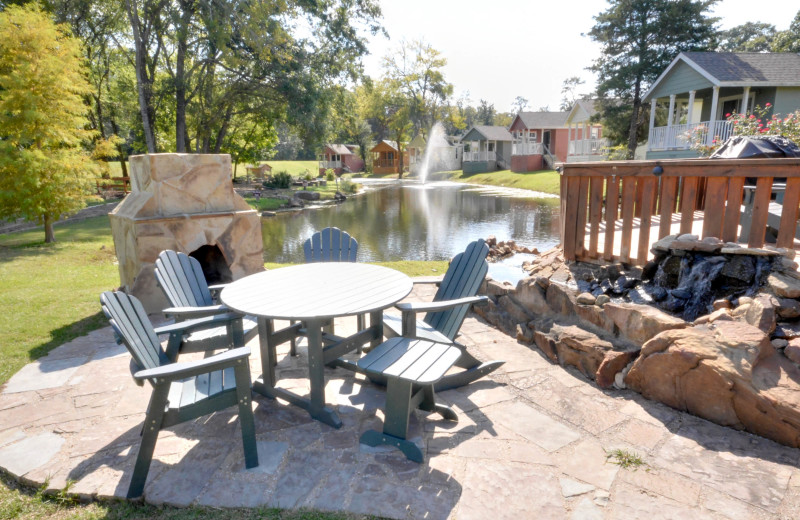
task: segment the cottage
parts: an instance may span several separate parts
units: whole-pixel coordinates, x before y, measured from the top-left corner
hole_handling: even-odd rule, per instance
[[[541,170],[545,167],[554,168],[556,162],[565,162],[567,157],[568,129],[566,125],[567,112],[521,112],[516,115],[509,129],[513,137],[513,143],[511,161],[511,171],[520,172]]]
[[[447,137],[437,132],[433,132],[430,136],[430,141],[426,141],[420,133],[410,142],[407,148],[409,163],[409,171],[413,174],[419,174],[422,167],[425,161],[425,154],[427,150],[430,156],[427,162],[427,172],[448,171],[461,169],[462,163],[463,147],[459,144],[451,144]]]
[[[266,163],[260,165],[250,166],[246,166],[248,182],[251,177],[258,180],[263,180],[266,176],[270,175],[272,171],[272,167]]]
[[[568,114],[565,123],[568,129],[568,145],[566,162],[587,162],[604,160],[609,143],[607,139],[603,138],[603,127],[601,123],[591,119],[599,112],[599,101],[592,99],[577,100]]]
[[[373,173],[381,174],[400,173],[400,149],[396,141],[383,140],[370,150],[373,158]],[[408,164],[408,158],[403,156],[403,168],[405,169]]]
[[[364,161],[355,153],[358,147],[353,145],[335,144],[327,144],[324,149],[322,154],[318,155],[319,165],[319,174],[323,175],[328,169],[332,169],[338,175],[344,172],[359,172],[364,171]]]
[[[650,102],[650,123],[646,155],[648,159],[697,157],[697,152],[691,148],[692,142],[688,136],[693,134],[699,143],[711,144],[715,140],[725,140],[732,134],[732,126],[727,120],[727,114],[751,112],[756,105],[763,107],[769,102],[773,113],[785,115],[800,108],[800,55],[791,53],[747,53],[685,52],[679,54],[653,84],[643,98],[643,102]],[[667,107],[666,126],[656,126],[656,112],[662,106]]]
[[[497,126],[474,126],[460,139],[464,147],[462,168],[465,174],[488,172],[510,168],[513,137],[505,127]]]

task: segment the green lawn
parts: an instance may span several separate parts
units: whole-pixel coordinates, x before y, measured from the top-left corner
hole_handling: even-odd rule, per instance
[[[280,171],[285,171],[293,177],[296,177],[305,174],[306,170],[312,174],[312,176],[317,177],[319,173],[318,161],[313,160],[309,161],[276,161],[270,160],[268,161],[263,161],[259,164],[268,163],[272,168],[272,172],[276,173]]]
[[[560,194],[560,175],[554,170],[544,170],[535,172],[517,173],[506,170],[468,175],[464,175],[462,170],[442,172],[433,173],[429,176],[429,180],[449,180],[468,183],[525,189],[556,195]]]

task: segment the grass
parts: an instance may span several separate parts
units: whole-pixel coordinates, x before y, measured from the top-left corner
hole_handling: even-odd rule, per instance
[[[618,465],[624,469],[633,468],[634,472],[641,467],[647,468],[646,471],[649,471],[648,465],[644,461],[637,453],[622,449],[606,450],[606,460]]]
[[[108,217],[104,216],[60,225],[54,228],[56,243],[44,245],[42,228],[8,235],[0,235],[0,349],[0,385],[24,365],[44,355],[57,346],[105,325],[106,321],[99,308],[99,293],[118,287],[119,279]]]
[[[0,474],[0,519],[32,518],[52,520],[75,519],[79,520],[100,519],[118,520],[137,519],[174,520],[214,519],[225,520],[351,520],[373,518],[372,517],[310,511],[294,511],[267,508],[245,509],[223,509],[203,507],[176,508],[165,506],[153,506],[136,503],[117,501],[94,502],[87,504],[76,503],[65,493],[59,493],[53,496],[47,496],[41,490],[21,485],[5,474]]]
[[[306,170],[316,178],[319,172],[319,168],[318,161],[314,160],[306,161],[263,161],[258,164],[268,163],[272,168],[272,172],[276,173],[280,171],[285,171],[295,178],[301,175],[305,175]],[[241,164],[242,168],[242,174],[246,173]]]
[[[287,201],[281,198],[261,197],[258,201],[253,197],[244,197],[244,200],[254,209],[261,211],[273,211],[278,209],[285,205]]]
[[[506,170],[484,173],[465,175],[461,169],[456,171],[440,172],[434,173],[429,176],[429,180],[449,180],[459,182],[525,189],[556,195],[560,194],[560,175],[554,170],[544,170],[535,172],[517,173]]]

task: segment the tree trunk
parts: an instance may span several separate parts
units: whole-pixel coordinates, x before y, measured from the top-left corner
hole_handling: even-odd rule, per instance
[[[138,6],[132,5],[132,0],[125,0],[125,3],[134,38],[135,52],[135,68],[139,106],[141,115],[146,146],[149,153],[156,153],[156,148],[152,117],[150,116],[154,112],[151,106],[152,94],[152,82],[147,73],[146,62],[146,55],[147,51],[141,29],[140,21],[137,10]]]
[[[50,212],[44,214],[44,223],[45,239],[45,243],[53,243],[56,241],[54,233],[54,220]]]
[[[193,1],[180,1],[181,13],[180,26],[177,32],[178,41],[177,42],[176,65],[175,81],[176,95],[176,152],[181,153],[186,153],[186,89],[185,62],[187,50],[188,28],[193,12]]]
[[[214,153],[220,153],[221,148],[228,131],[230,121],[232,117],[233,105],[229,104],[227,109],[221,126],[219,131],[217,135],[214,149]]]
[[[634,159],[636,149],[638,142],[638,129],[641,124],[640,118],[641,106],[640,90],[641,88],[641,81],[638,77],[637,79],[634,90],[633,108],[629,128],[628,151],[628,159]]]

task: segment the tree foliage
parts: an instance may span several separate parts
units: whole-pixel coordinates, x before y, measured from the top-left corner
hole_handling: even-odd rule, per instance
[[[616,141],[627,141],[629,157],[633,157],[640,133],[644,126],[646,113],[642,106],[642,98],[644,91],[658,76],[678,53],[685,51],[702,51],[716,48],[716,19],[706,14],[718,0],[612,0],[608,9],[595,16],[596,23],[588,35],[602,46],[601,55],[590,68],[598,75],[597,95],[603,101],[601,105],[604,119],[620,132],[609,136]],[[628,121],[626,126],[621,121],[611,122],[612,118]]]
[[[772,41],[772,46],[771,50],[774,52],[787,52],[800,53],[800,10],[799,10],[790,25],[789,29],[777,32]]]
[[[92,91],[84,75],[80,42],[69,35],[69,27],[54,24],[36,4],[22,7],[12,6],[0,13],[0,217],[21,217],[45,223],[45,242],[54,242],[53,224],[62,214],[76,210],[83,206],[90,179],[97,174],[94,164],[82,146],[92,135],[84,128],[87,124],[85,98]]]
[[[411,42],[402,41],[398,47],[383,58],[384,77],[394,83],[394,88],[406,97],[408,114],[413,127],[413,132],[425,136],[434,123],[445,118],[447,114],[446,107],[453,92],[453,86],[445,80],[442,69],[448,61],[431,45],[419,40],[415,40]]]
[[[748,22],[746,23],[720,32],[718,50],[724,52],[766,52],[771,49],[776,30],[774,25],[760,22]]]

